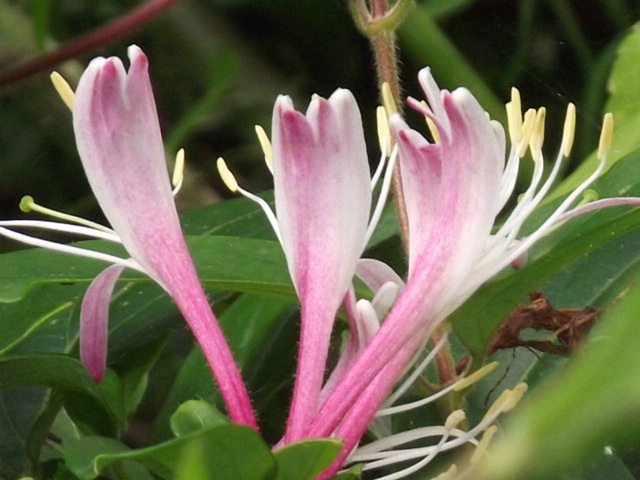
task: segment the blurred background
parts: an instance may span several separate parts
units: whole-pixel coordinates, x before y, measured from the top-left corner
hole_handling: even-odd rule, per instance
[[[353,26],[345,0],[181,0],[129,33],[56,67],[74,88],[85,64],[96,55],[126,57],[126,46],[136,42],[150,57],[152,78],[169,160],[181,146],[187,150],[187,183],[178,199],[180,211],[195,208],[229,196],[218,178],[213,161],[223,155],[246,187],[258,192],[273,187],[254,133],[254,124],[262,124],[269,133],[272,104],[279,93],[291,94],[298,107],[304,109],[311,93],[329,96],[337,86],[351,89],[359,102],[370,137],[371,161],[377,160],[373,113],[378,102],[376,77],[368,42]],[[503,105],[513,84],[521,89],[524,107],[548,106],[547,149],[556,154],[566,105],[570,100],[578,104],[578,132],[569,170],[579,163],[597,144],[602,107],[606,97],[606,80],[619,41],[640,16],[639,0],[425,0],[419,1],[398,33],[404,93],[420,97],[415,76],[420,68],[430,64],[441,86],[451,89],[463,85],[474,91],[493,118],[504,119]],[[86,184],[75,149],[70,114],[51,86],[46,71],[0,86],[0,218],[13,218],[22,215],[17,206],[22,195],[30,194],[41,204],[99,220],[100,214]],[[17,64],[77,41],[82,34],[101,28],[145,2],[123,0],[0,0],[0,77]],[[410,123],[421,120],[409,114]],[[5,242],[0,249],[15,248]]]

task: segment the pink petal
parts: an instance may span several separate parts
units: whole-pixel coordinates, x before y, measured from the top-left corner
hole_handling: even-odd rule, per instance
[[[106,366],[108,330],[109,306],[114,287],[125,266],[112,265],[101,272],[91,283],[84,296],[81,308],[79,340],[81,360],[85,365],[96,382],[100,383],[104,375]]]
[[[337,90],[328,100],[317,98],[312,101],[305,115],[295,111],[289,97],[279,97],[274,108],[272,131],[276,212],[284,250],[291,275],[300,299],[302,322],[298,371],[285,442],[301,439],[310,418],[316,413],[318,398],[322,385],[331,332],[335,314],[351,283],[358,259],[365,246],[365,238],[371,205],[371,192],[369,170],[359,109],[351,93],[346,90]]]
[[[129,49],[131,64],[128,75],[118,58],[97,58],[92,61],[79,82],[73,114],[77,145],[89,183],[107,219],[120,236],[127,252],[167,289],[167,261],[181,260],[188,256],[182,237],[168,176],[159,124],[147,69],[148,61],[140,49],[134,46]]]
[[[391,282],[395,284],[400,288],[404,286],[404,282],[396,272],[387,264],[376,259],[363,258],[358,261],[355,273],[374,293],[377,293],[386,283]]]

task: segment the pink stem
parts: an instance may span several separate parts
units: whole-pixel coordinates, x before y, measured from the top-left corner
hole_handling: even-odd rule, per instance
[[[438,319],[428,317],[439,292],[440,283],[431,281],[432,275],[436,278],[442,273],[438,267],[443,267],[442,263],[433,269],[423,268],[414,275],[377,333],[322,406],[305,435],[308,438],[319,438],[329,436],[343,419],[346,414],[382,369],[393,360],[394,356],[399,354],[400,350],[413,341],[422,340],[421,332],[432,328]]]
[[[144,23],[179,0],[150,0],[103,27],[78,38],[55,51],[42,55],[6,69],[0,73],[0,88],[11,83],[49,69],[58,64],[94,49],[127,33]]]
[[[334,312],[322,305],[312,301],[306,301],[302,303],[301,316],[301,335],[292,403],[289,414],[284,441],[285,445],[305,438],[305,433],[317,412],[319,398],[323,383],[330,340],[334,319]]]
[[[226,405],[229,414],[233,422],[246,425],[258,430],[257,424],[248,394],[239,371],[229,347],[207,300],[206,296],[199,283],[195,282],[188,288],[173,289],[172,295],[203,351],[206,358],[212,370]]]
[[[421,344],[426,331],[421,331],[421,335],[415,335],[392,359],[366,388],[341,423],[334,436],[342,439],[344,443],[341,452],[331,465],[314,480],[325,480],[336,474],[356,446],[387,397],[417,350]]]

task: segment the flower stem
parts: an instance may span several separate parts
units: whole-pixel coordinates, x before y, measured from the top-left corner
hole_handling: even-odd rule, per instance
[[[94,49],[130,32],[177,2],[179,0],[150,0],[99,29],[80,37],[56,50],[29,60],[9,68],[0,73],[0,88],[14,82],[49,69],[58,64]]]
[[[239,370],[217,320],[210,307],[205,294],[198,282],[188,283],[178,288],[170,289],[171,293],[201,348],[213,373],[227,408],[229,415],[234,423],[243,424],[258,430],[257,424],[248,393],[244,384]],[[193,276],[183,276],[182,278],[196,278],[195,271]]]
[[[382,85],[387,82],[397,108],[402,109],[401,90],[399,77],[395,27],[387,29],[381,29],[367,33],[373,49],[381,98],[382,96]],[[405,252],[408,252],[409,244],[408,222],[400,172],[400,166],[399,162],[394,166],[393,183],[394,196],[396,203],[401,237]],[[387,0],[372,0],[372,23],[384,17],[388,10]]]

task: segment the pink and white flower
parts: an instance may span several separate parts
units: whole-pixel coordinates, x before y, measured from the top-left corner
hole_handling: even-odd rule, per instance
[[[239,187],[220,158],[218,165],[219,171],[229,187],[260,203],[270,220],[284,251],[290,274],[301,304],[301,335],[294,393],[284,442],[289,443],[304,438],[305,430],[317,412],[322,389],[331,334],[337,310],[346,297],[352,313],[351,325],[354,335],[360,333],[367,337],[375,322],[370,315],[355,312],[355,301],[349,292],[359,259],[380,215],[390,181],[390,174],[385,176],[377,207],[371,215],[372,186],[380,175],[380,169],[373,182],[370,176],[360,112],[353,96],[348,90],[337,89],[328,100],[315,96],[305,114],[296,111],[289,96],[279,96],[274,107],[272,126],[272,145],[260,129],[259,134],[274,179],[275,201],[275,215],[264,201]],[[351,345],[349,357],[357,345]]]
[[[409,99],[410,106],[424,114],[433,126],[433,143],[411,128],[396,114],[391,117],[390,124],[397,143],[409,228],[409,271],[406,285],[378,331],[328,396],[306,432],[307,437],[337,436],[345,440],[342,455],[320,478],[327,478],[336,471],[355,447],[410,361],[434,328],[495,274],[523,258],[530,247],[559,224],[579,214],[601,207],[624,204],[640,205],[639,198],[615,198],[573,208],[581,195],[603,170],[611,137],[612,121],[610,115],[605,117],[599,155],[600,163],[595,172],[568,196],[537,230],[525,237],[519,237],[520,229],[526,219],[545,197],[556,177],[563,158],[569,155],[575,126],[575,108],[569,106],[562,145],[554,166],[547,180],[540,186],[544,162],[541,151],[544,131],[544,109],[527,112],[523,120],[517,90],[508,108],[510,123],[511,148],[507,155],[504,129],[496,121],[491,121],[471,93],[463,88],[450,92],[438,88],[429,70],[424,68],[418,76],[429,103]],[[531,185],[503,225],[494,232],[495,219],[513,192],[520,158],[528,148],[531,152],[535,166]]]
[[[202,348],[214,374],[233,421],[257,427],[248,395],[232,355],[200,283],[181,231],[167,170],[161,133],[149,76],[147,56],[136,46],[130,46],[128,52],[131,63],[128,73],[118,58],[95,58],[81,76],[75,97],[68,87],[63,87],[64,95],[72,109],[77,146],[88,181],[112,229],[67,216],[62,217],[85,225],[79,226],[53,222],[31,221],[0,221],[0,234],[34,245],[103,260],[115,264],[101,273],[90,285],[82,305],[80,338],[82,358],[97,382],[103,377],[105,365],[108,309],[112,290],[124,267],[129,267],[147,274],[165,289],[175,301]],[[17,227],[40,228],[68,232],[121,243],[132,258],[121,258],[75,247],[36,239],[8,229]]]

